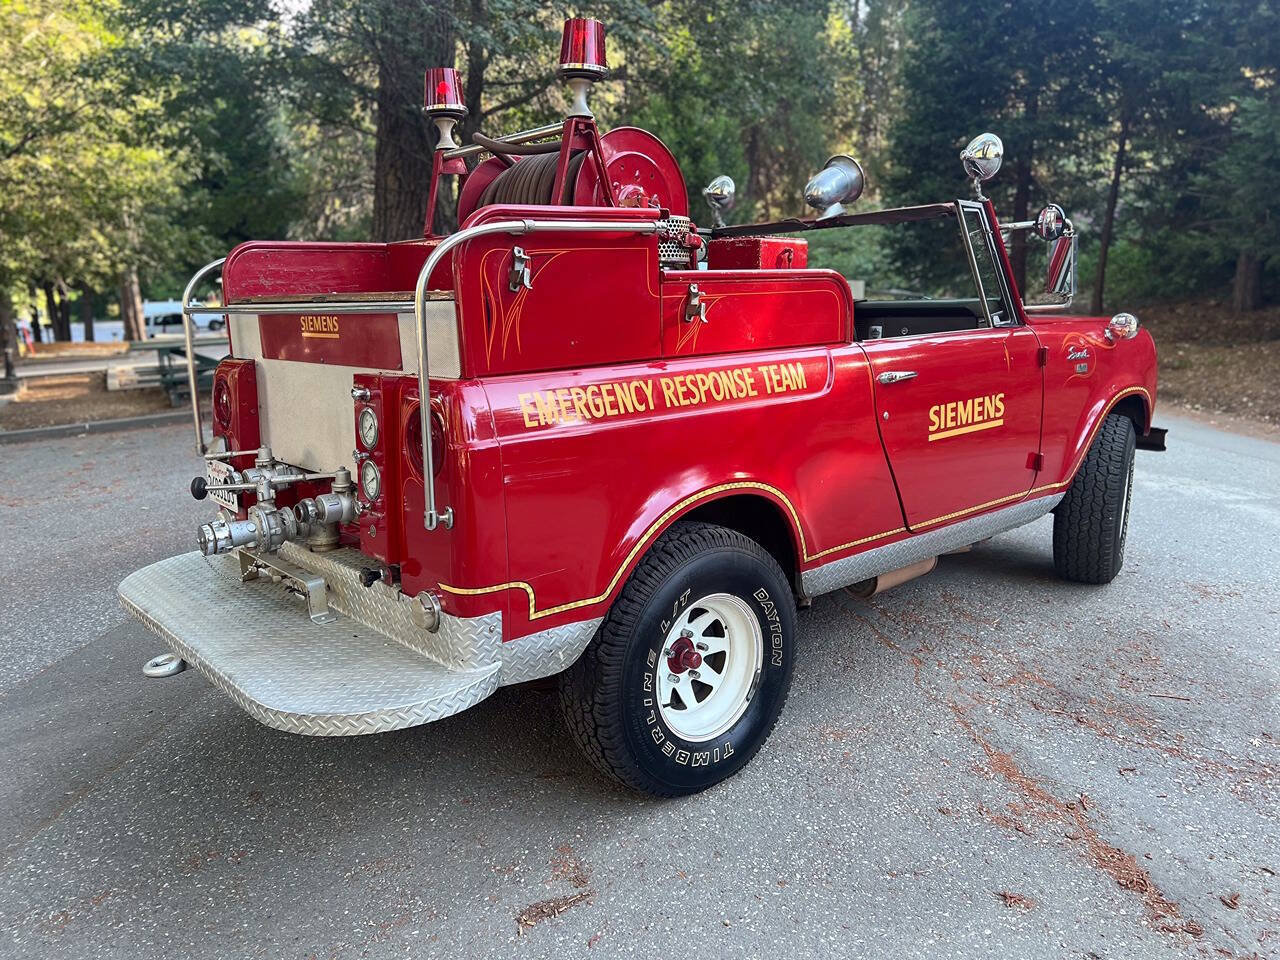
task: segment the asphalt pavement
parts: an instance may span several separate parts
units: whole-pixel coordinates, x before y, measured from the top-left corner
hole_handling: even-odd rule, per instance
[[[997,957],[1280,956],[1280,446],[1161,415],[1170,432],[1168,453],[1139,453],[1126,567],[1108,588],[1066,584],[1052,574],[1049,518],[942,562],[936,573],[865,603],[836,593],[800,615],[800,652],[792,696],[772,740],[740,776],[698,797],[662,802],[626,794],[590,771],[569,743],[550,690],[508,687],[468,712],[422,728],[360,739],[317,740],[261,728],[191,670],[169,680],[144,680],[139,668],[162,645],[118,610],[114,586],[132,569],[192,547],[195,524],[209,511],[183,492],[199,466],[184,426],[0,446],[0,957],[319,957]]]

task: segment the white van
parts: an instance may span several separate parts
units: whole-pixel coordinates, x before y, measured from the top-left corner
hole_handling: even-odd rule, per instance
[[[183,330],[181,302],[177,300],[168,301],[144,301],[143,310],[147,337],[168,334],[181,334]],[[224,319],[222,315],[214,313],[203,314],[197,313],[192,315],[196,331],[218,332],[224,327]]]

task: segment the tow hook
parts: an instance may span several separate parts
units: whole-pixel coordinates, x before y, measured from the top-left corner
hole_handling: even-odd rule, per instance
[[[186,661],[173,652],[166,652],[150,659],[144,664],[143,672],[146,677],[153,678],[164,678],[176,675],[184,670],[187,666]]]

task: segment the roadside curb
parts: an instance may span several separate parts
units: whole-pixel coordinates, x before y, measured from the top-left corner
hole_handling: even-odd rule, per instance
[[[8,431],[0,431],[0,445],[86,434],[122,431],[149,427],[164,426],[189,421],[191,417],[190,410],[175,410],[170,412],[141,416],[103,420]]]

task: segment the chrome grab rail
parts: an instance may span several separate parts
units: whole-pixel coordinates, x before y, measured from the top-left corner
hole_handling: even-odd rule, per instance
[[[502,233],[518,236],[536,232],[596,232],[658,234],[663,229],[659,220],[606,221],[522,219],[487,223],[464,229],[445,238],[428,256],[419,274],[415,287],[414,308],[418,355],[418,372],[425,500],[424,526],[429,532],[442,523],[447,529],[452,527],[454,520],[452,507],[437,511],[430,429],[430,376],[425,312],[426,288],[431,274],[446,254],[459,245],[481,236]]]
[[[211,262],[199,270],[189,281],[182,295],[182,312],[185,342],[187,369],[196,438],[196,449],[198,454],[202,456],[207,452],[199,404],[199,394],[196,371],[193,340],[194,336],[192,312],[222,312],[221,310],[211,309],[202,304],[192,303],[192,295],[198,282],[207,274],[225,263],[226,257]]]

